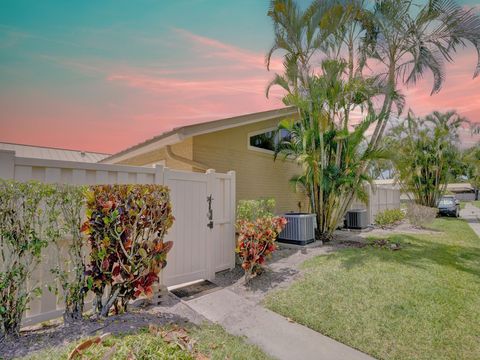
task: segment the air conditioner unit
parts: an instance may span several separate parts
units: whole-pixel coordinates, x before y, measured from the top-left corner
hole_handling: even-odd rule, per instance
[[[283,231],[279,234],[278,241],[280,242],[301,245],[305,245],[311,243],[315,241],[316,216],[315,214],[297,213],[288,213],[283,216],[287,219],[287,223]]]
[[[367,227],[368,226],[367,211],[366,209],[352,209],[347,212],[345,222],[346,227],[350,229],[363,229]]]

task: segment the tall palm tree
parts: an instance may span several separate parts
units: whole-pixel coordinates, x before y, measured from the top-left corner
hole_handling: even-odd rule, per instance
[[[321,65],[321,75],[314,75],[309,77],[309,97],[304,97],[297,94],[290,94],[285,97],[286,104],[297,106],[302,116],[296,120],[290,119],[282,121],[279,125],[279,131],[286,131],[290,133],[289,138],[281,142],[277,150],[277,154],[296,159],[303,169],[302,175],[294,179],[295,183],[309,195],[310,205],[317,215],[317,228],[321,237],[325,240],[330,238],[344,214],[347,196],[351,192],[365,200],[363,186],[356,186],[356,169],[368,158],[376,157],[380,152],[366,151],[365,134],[375,116],[369,116],[354,129],[345,126],[346,109],[351,110],[357,107],[370,111],[374,108],[371,100],[379,90],[377,84],[369,79],[355,77],[349,80],[347,74],[347,62],[339,60],[324,60]],[[368,180],[368,176],[361,174],[361,182]],[[347,97],[355,101],[346,101]],[[316,101],[309,101],[310,97]]]
[[[393,108],[402,113],[405,100],[397,88],[400,83],[415,84],[420,77],[430,71],[434,77],[432,93],[439,92],[445,77],[444,64],[453,60],[452,55],[460,48],[472,43],[480,56],[480,19],[472,10],[464,9],[450,0],[430,0],[426,5],[416,4],[409,0],[377,0],[371,8],[370,2],[359,0],[316,0],[303,11],[294,0],[272,0],[268,14],[274,23],[274,43],[266,57],[267,68],[275,51],[283,51],[284,73],[276,75],[267,88],[267,96],[271,86],[279,85],[287,92],[283,103],[298,107],[302,144],[299,159],[305,167],[304,181],[309,184],[309,194],[319,223],[326,212],[331,212],[325,185],[332,164],[341,169],[346,142],[351,126],[350,113],[353,108],[361,106],[365,109],[366,119],[361,123],[375,127],[366,147],[361,153],[369,156],[360,156],[358,166],[349,165],[348,170],[354,169],[355,175],[348,192],[340,194],[341,205],[333,204],[344,212],[350,205],[364,180],[374,154],[381,152],[381,140]],[[372,96],[383,99],[381,107],[376,110],[372,105]],[[335,151],[330,150],[329,136],[335,132]],[[371,77],[364,77],[374,62],[378,63]],[[364,98],[358,88],[366,86],[368,96]],[[476,66],[474,77],[480,72],[480,65]],[[322,56],[332,61],[317,61]],[[315,63],[321,63],[321,69],[314,67]],[[343,86],[347,78],[349,86]]]

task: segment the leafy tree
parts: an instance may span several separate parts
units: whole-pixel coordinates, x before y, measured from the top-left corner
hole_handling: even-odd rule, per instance
[[[462,154],[463,173],[466,177],[470,183],[475,189],[477,192],[480,187],[480,146],[479,144],[466,150]]]
[[[440,198],[445,192],[448,182],[455,179],[455,175],[462,166],[460,153],[458,149],[458,128],[467,121],[453,112],[441,113],[435,112],[423,118],[416,118],[409,112],[405,122],[392,129],[386,140],[392,150],[392,159],[395,165],[396,171],[395,175],[404,192],[411,195],[417,204],[430,207],[436,207]]]
[[[308,195],[312,209],[316,212],[318,229],[322,237],[329,238],[355,197],[362,197],[363,182],[369,180],[371,161],[382,156],[382,138],[391,115],[395,109],[399,115],[403,110],[405,99],[398,89],[399,84],[411,85],[428,72],[433,73],[434,81],[432,93],[439,92],[445,78],[444,63],[452,60],[452,56],[458,48],[472,43],[480,53],[480,18],[471,10],[466,10],[449,0],[429,1],[426,5],[404,0],[392,0],[376,1],[372,7],[370,2],[359,0],[346,0],[314,1],[304,11],[292,0],[272,0],[268,15],[273,20],[274,42],[266,57],[267,69],[270,64],[273,53],[279,51],[283,54],[284,74],[276,74],[267,88],[267,97],[271,86],[279,86],[287,92],[282,102],[298,107],[298,118],[281,123],[280,128],[292,131],[291,140],[282,142],[278,151],[294,158],[303,166],[303,174],[296,179]],[[351,113],[356,110],[363,112],[361,121],[352,119]],[[480,73],[480,61],[474,75]],[[371,136],[366,136],[369,129],[373,130]]]

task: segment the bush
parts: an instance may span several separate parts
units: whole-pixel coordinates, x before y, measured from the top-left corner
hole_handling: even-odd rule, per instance
[[[276,248],[275,241],[278,235],[284,228],[287,221],[284,217],[276,217],[272,214],[276,202],[272,199],[266,200],[255,200],[241,201],[238,206],[236,227],[239,234],[236,251],[242,263],[242,268],[244,269],[246,282],[248,282],[253,275],[259,274],[266,259]]]
[[[159,271],[166,266],[166,258],[168,251],[172,248],[173,242],[163,242],[164,235],[172,225],[174,220],[167,187],[156,185],[106,185],[91,187],[87,193],[87,220],[81,228],[88,235],[91,248],[90,258],[86,273],[87,287],[95,293],[94,309],[99,316],[107,316],[113,305],[115,312],[125,311],[128,301],[137,298],[142,294],[149,296],[152,294],[152,285],[158,278]]]
[[[438,209],[412,203],[408,205],[407,210],[407,218],[413,226],[423,228],[429,225],[433,222],[436,217],[438,213]]]
[[[22,314],[28,309],[28,304],[32,297],[41,293],[42,289],[36,284],[32,284],[32,276],[41,260],[42,249],[46,247],[56,235],[56,218],[54,190],[53,186],[33,182],[23,183],[0,180],[0,310],[0,339],[8,335],[19,335]]]
[[[375,219],[375,224],[383,228],[385,227],[392,226],[402,221],[405,217],[405,213],[400,209],[388,209],[383,211],[376,214]]]
[[[85,187],[69,185],[58,185],[56,189],[58,221],[55,245],[57,263],[50,271],[55,275],[60,286],[65,304],[64,319],[67,323],[82,319],[86,292],[85,275],[85,242],[80,230],[84,216],[85,196],[84,198]],[[54,286],[57,293],[58,287]],[[67,245],[65,252],[64,245]],[[64,241],[66,237],[69,241]]]
[[[240,200],[237,207],[237,220],[255,221],[257,219],[267,217],[274,217],[275,200],[270,198],[271,199],[247,200]]]

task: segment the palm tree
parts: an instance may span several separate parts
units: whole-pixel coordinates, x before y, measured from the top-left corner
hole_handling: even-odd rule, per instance
[[[429,70],[434,76],[433,94],[439,91],[445,78],[444,63],[452,60],[452,54],[469,43],[475,46],[480,56],[480,18],[471,10],[464,9],[450,0],[431,0],[425,5],[418,5],[409,0],[388,0],[376,1],[372,9],[369,2],[358,0],[316,0],[303,11],[296,4],[294,0],[272,0],[268,14],[273,21],[274,29],[274,43],[266,57],[267,69],[275,51],[283,52],[284,74],[277,74],[267,88],[267,97],[271,86],[277,85],[285,90],[284,104],[298,107],[298,135],[290,151],[304,167],[303,182],[307,185],[312,207],[317,213],[318,230],[329,232],[321,223],[333,212],[330,206],[337,206],[339,213],[347,210],[367,177],[371,160],[381,153],[381,140],[392,111],[402,112],[405,100],[397,88],[400,83],[413,84]],[[362,150],[360,145],[354,150],[359,162],[343,164],[346,158],[349,134],[352,127],[350,113],[356,107],[363,108],[365,119],[361,122],[362,138],[366,133],[365,124],[375,127],[367,145]],[[349,177],[348,187],[343,185],[336,201],[329,199],[329,189],[339,189],[325,185],[332,173],[332,164],[336,170],[354,171],[354,178]],[[373,73],[371,77],[364,76],[373,62],[378,62],[380,70]],[[382,106],[376,110],[372,104],[374,98],[383,98]],[[314,66],[320,56],[326,58],[318,69]],[[480,73],[480,61],[473,75]]]
[[[434,80],[431,95],[440,91],[446,77],[445,68],[445,63],[453,61],[453,55],[459,47],[464,47],[470,44],[475,47],[479,55],[477,65],[474,72],[474,78],[480,73],[480,17],[476,14],[474,9],[465,9],[451,0],[429,0],[426,5],[421,6],[409,0],[383,0],[376,1],[371,17],[373,26],[365,29],[365,37],[360,45],[362,49],[362,55],[360,63],[363,67],[370,60],[376,61],[382,68],[378,75],[382,76],[386,83],[386,94],[370,144],[371,148],[378,145],[384,133],[394,102],[399,93],[397,87],[399,83],[413,85],[428,72],[432,74]]]
[[[421,205],[432,207],[436,207],[440,198],[445,192],[448,182],[453,179],[461,166],[460,155],[458,148],[458,130],[465,121],[454,112],[442,113],[436,112],[423,118],[416,118],[410,112],[404,123],[392,129],[388,138],[390,145],[396,150],[391,154],[396,170],[396,177],[404,192],[412,195],[415,202]]]
[[[380,152],[366,151],[365,133],[375,117],[369,116],[353,130],[345,125],[346,110],[362,107],[369,111],[374,108],[371,100],[379,89],[373,80],[355,77],[349,80],[347,75],[347,63],[339,60],[324,60],[321,65],[322,74],[309,76],[309,98],[291,93],[284,98],[286,104],[296,106],[302,115],[298,120],[288,119],[279,123],[279,131],[286,131],[290,133],[289,138],[281,142],[277,148],[277,154],[296,159],[303,169],[303,174],[292,180],[309,195],[310,207],[317,213],[317,227],[320,237],[325,240],[329,239],[341,220],[348,205],[346,200],[351,192],[365,201],[365,194],[363,186],[355,186],[357,168],[369,158],[377,157]],[[363,182],[370,179],[363,173],[359,181]],[[310,97],[316,101],[307,101]],[[347,97],[355,101],[346,101]]]

